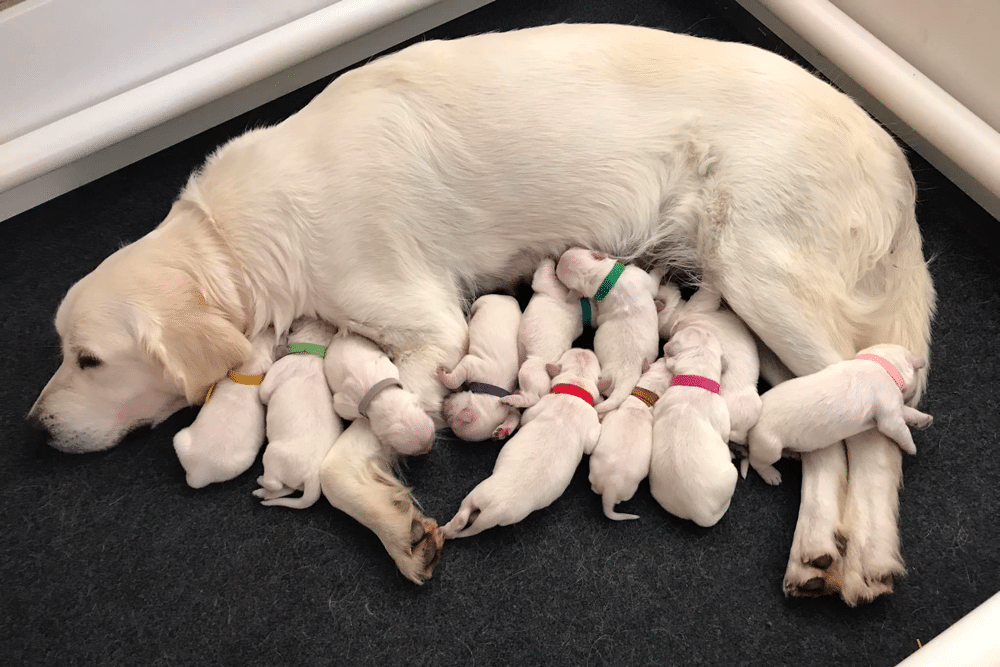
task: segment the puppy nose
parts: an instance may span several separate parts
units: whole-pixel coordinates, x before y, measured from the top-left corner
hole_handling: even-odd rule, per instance
[[[38,431],[48,434],[48,429],[42,416],[40,410],[34,409],[25,417],[26,421],[30,427]]]

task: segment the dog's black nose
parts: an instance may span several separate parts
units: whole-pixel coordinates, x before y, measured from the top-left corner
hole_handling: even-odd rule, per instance
[[[44,420],[40,414],[33,411],[26,416],[25,420],[32,429],[42,432],[48,435],[49,432]]]

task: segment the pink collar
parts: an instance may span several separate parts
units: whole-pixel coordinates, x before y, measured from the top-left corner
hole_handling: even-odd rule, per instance
[[[720,383],[705,377],[696,375],[676,375],[672,381],[671,386],[686,386],[702,388],[714,393],[718,394],[720,390]]]
[[[552,387],[550,393],[555,394],[567,394],[575,396],[587,402],[589,405],[594,406],[594,397],[587,391],[579,386],[567,383],[560,383]]]
[[[878,355],[865,353],[857,355],[855,359],[868,360],[878,363],[890,376],[901,392],[905,392],[906,388],[906,384],[899,370],[890,362],[886,359]]]

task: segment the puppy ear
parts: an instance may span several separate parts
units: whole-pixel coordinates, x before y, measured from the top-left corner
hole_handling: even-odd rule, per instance
[[[675,373],[674,372],[676,367],[676,358],[666,357],[664,363],[665,368],[671,375]]]
[[[680,348],[679,342],[675,340],[670,340],[664,347],[664,355],[667,357],[672,357],[676,355]]]
[[[597,251],[593,251],[592,254],[593,259],[600,261],[608,258],[608,255],[605,253]]]
[[[925,358],[917,356],[910,352],[907,352],[907,358],[914,370],[918,370],[923,368],[926,366],[927,362]]]
[[[663,311],[666,305],[663,300],[658,298],[654,298],[654,305],[658,313]]]
[[[721,354],[720,359],[721,365],[720,372],[724,374],[728,371],[728,360],[726,354]]]
[[[166,374],[174,379],[183,390],[189,403],[194,404],[201,401],[212,384],[225,376],[228,371],[239,367],[249,359],[252,351],[251,343],[237,328],[217,311],[209,306],[197,304],[192,308],[175,310],[171,315],[149,322],[148,328],[141,336],[148,353],[162,364]]]
[[[547,363],[545,367],[548,374],[550,378],[554,378],[562,372],[561,366],[557,364]]]
[[[649,371],[650,365],[649,361],[648,360],[644,358],[642,362],[641,371],[644,374]]]

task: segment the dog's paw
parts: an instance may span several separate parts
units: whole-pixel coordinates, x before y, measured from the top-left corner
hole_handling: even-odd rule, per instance
[[[445,536],[434,520],[426,517],[415,516],[411,522],[410,535],[410,545],[407,553],[401,554],[395,559],[402,574],[415,583],[422,584],[431,577],[435,566],[440,560],[443,550]]]
[[[816,541],[816,535],[808,535],[801,538],[797,531],[784,577],[783,588],[785,595],[791,597],[816,597],[839,594],[843,586],[843,558],[848,540],[843,534],[838,532],[831,535],[825,535]]]

